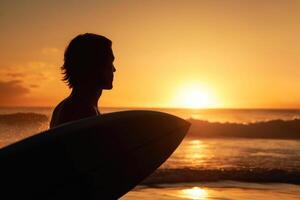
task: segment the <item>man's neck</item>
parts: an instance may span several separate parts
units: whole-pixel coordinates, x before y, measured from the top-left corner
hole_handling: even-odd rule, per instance
[[[98,101],[102,93],[102,89],[95,90],[91,89],[81,88],[73,88],[70,96],[74,98],[76,98],[84,101],[89,104],[90,104],[94,107],[98,107]]]

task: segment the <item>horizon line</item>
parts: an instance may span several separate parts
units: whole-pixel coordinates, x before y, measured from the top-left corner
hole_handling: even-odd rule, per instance
[[[296,108],[297,107],[289,107],[283,108],[273,107],[253,107],[255,108],[247,107],[240,107],[242,108],[235,107],[229,108],[231,107],[218,107],[200,108],[180,107],[166,107],[152,106],[154,107],[146,106],[143,107],[139,106],[102,106],[98,108],[111,109],[169,109],[176,110],[174,109],[181,110],[300,110],[300,107]],[[0,106],[0,109],[11,108],[53,108],[56,106]]]

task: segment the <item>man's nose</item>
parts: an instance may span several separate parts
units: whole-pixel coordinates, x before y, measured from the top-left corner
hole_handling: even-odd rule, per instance
[[[116,72],[116,69],[113,65],[113,72]]]

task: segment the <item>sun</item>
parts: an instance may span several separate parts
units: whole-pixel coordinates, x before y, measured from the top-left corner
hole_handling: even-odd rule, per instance
[[[198,85],[189,85],[191,86],[186,86],[181,89],[178,93],[176,101],[177,106],[180,107],[197,109],[204,108],[208,108],[215,107],[216,103],[211,92],[206,88],[202,86]]]

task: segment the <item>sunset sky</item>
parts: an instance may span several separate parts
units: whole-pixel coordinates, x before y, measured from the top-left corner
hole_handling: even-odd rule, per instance
[[[70,93],[69,89],[61,80],[60,67],[63,63],[63,53],[66,46],[72,38],[79,34],[89,32],[106,36],[113,41],[116,71],[113,91],[104,91],[100,101],[100,106],[151,107],[190,107],[213,108],[300,108],[300,0],[206,0],[124,1],[116,0],[96,1],[40,1],[2,0],[0,4],[0,106],[54,106]]]

